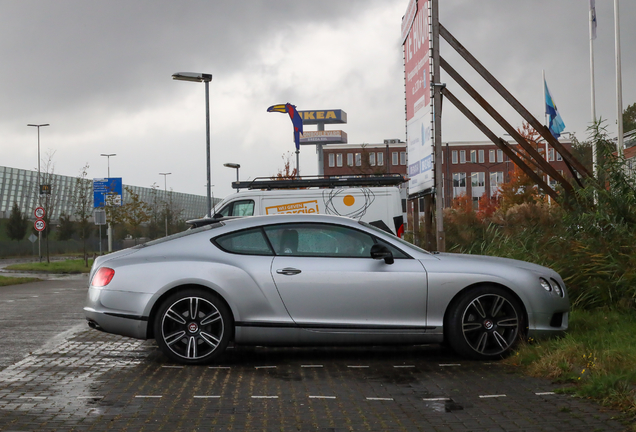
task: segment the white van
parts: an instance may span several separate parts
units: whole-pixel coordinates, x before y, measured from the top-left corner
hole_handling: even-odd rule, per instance
[[[404,232],[404,224],[400,191],[397,186],[381,187],[340,187],[319,189],[315,188],[303,189],[246,190],[229,195],[225,199],[215,206],[214,213],[215,218],[231,216],[249,216],[256,215],[310,213],[338,215],[364,221],[393,234],[402,237]]]

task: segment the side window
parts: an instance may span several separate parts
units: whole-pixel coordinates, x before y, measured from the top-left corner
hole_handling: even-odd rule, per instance
[[[385,244],[393,253],[395,258],[407,258],[404,253],[373,236],[351,228],[336,225],[320,224],[286,224],[266,227],[264,229],[277,255],[288,256],[323,257],[362,258],[370,258],[371,247],[376,243]]]
[[[226,234],[218,237],[212,240],[218,247],[227,252],[246,255],[261,255],[272,256],[273,252],[266,240],[261,229],[259,228],[252,229]]]
[[[253,216],[254,212],[254,200],[245,200],[243,201],[239,201],[235,202],[232,212],[232,216]]]
[[[252,216],[254,213],[254,200],[244,200],[240,201],[235,201],[229,203],[215,214],[220,214],[225,217],[230,216]]]

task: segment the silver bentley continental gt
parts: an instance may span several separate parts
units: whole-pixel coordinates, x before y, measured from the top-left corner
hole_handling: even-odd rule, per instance
[[[343,217],[319,215],[272,215],[233,219],[222,219],[167,237],[97,258],[91,270],[85,314],[90,327],[111,333],[142,339],[155,338],[161,350],[174,362],[197,364],[218,360],[229,344],[294,346],[309,345],[361,345],[447,343],[460,355],[475,359],[494,359],[508,354],[519,340],[564,333],[568,325],[569,298],[562,278],[551,269],[522,261],[483,256],[428,252],[368,224]]]

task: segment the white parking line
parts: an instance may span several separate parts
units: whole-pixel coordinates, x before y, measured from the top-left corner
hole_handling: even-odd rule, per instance
[[[395,399],[391,398],[387,398],[373,397],[368,397],[365,399],[372,401],[392,401]]]
[[[534,394],[541,396],[542,395],[553,395],[557,393],[554,392],[538,392]]]
[[[346,367],[351,368],[369,368],[369,366],[367,365],[349,365]]]
[[[162,398],[162,395],[136,395],[135,398]]]
[[[313,395],[312,395],[307,396],[311,399],[336,399],[336,396],[331,396]]]
[[[220,395],[195,395],[194,398],[203,399],[217,399],[221,397]]]
[[[444,397],[439,397],[437,398],[423,398],[423,401],[449,401],[452,399]]]
[[[439,364],[440,367],[456,367],[461,366],[461,364]]]
[[[255,369],[270,369],[277,368],[277,366],[255,366]]]
[[[499,394],[501,395],[480,395],[479,398],[493,398],[508,397],[504,394]]]
[[[231,367],[227,366],[210,366],[209,369],[231,369]]]
[[[301,365],[301,368],[321,368],[324,366],[322,365]]]
[[[252,395],[251,398],[258,399],[278,399],[278,396],[270,395]]]
[[[183,369],[184,367],[185,366],[168,365],[163,365],[162,368],[168,368],[179,369]]]
[[[414,365],[395,365],[392,367],[397,368],[413,368],[416,366]]]
[[[48,398],[45,396],[20,396],[19,399],[29,399],[40,400],[44,400]]]
[[[105,397],[103,396],[78,396],[77,399],[91,399],[93,400],[102,399]]]

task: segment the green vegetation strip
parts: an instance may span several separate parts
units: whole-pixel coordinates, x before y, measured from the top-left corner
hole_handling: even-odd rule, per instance
[[[40,281],[41,280],[37,278],[25,277],[10,277],[0,276],[0,286],[5,286],[21,284],[32,282]]]
[[[75,260],[54,261],[49,263],[43,262],[42,263],[38,262],[14,264],[6,267],[7,270],[30,271],[36,271],[50,273],[68,274],[89,273],[93,260],[89,258],[88,267],[84,266],[84,259],[77,259]]]
[[[565,386],[560,391],[580,397],[594,399],[606,406],[622,411],[633,420],[636,416],[636,343],[634,337],[636,333],[636,314],[632,311],[576,311],[571,313],[569,330],[565,337],[539,341],[523,344],[515,354],[505,360],[506,363],[521,367],[531,376],[546,377]]]

